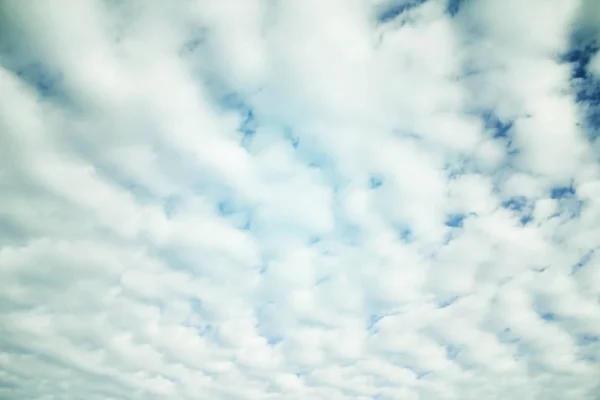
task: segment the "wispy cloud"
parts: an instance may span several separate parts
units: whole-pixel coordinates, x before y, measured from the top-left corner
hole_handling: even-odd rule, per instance
[[[7,0],[0,7],[0,397],[7,399],[497,399],[591,399],[599,393],[600,339],[600,144],[600,15],[594,1],[530,0],[443,1],[341,0],[120,1],[98,0],[38,2]]]

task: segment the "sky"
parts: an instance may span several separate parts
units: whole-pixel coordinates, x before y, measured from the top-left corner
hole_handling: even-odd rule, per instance
[[[0,4],[0,396],[4,400],[268,400],[375,400],[600,399],[600,8],[594,0],[2,0]]]

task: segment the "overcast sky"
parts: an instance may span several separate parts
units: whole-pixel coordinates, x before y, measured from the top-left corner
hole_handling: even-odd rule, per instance
[[[594,0],[0,0],[0,398],[8,400],[483,400],[492,399],[597,400],[600,387],[600,8]]]

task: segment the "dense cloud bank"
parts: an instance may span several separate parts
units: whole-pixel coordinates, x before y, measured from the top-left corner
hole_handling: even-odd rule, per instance
[[[600,51],[600,8],[595,0],[382,0],[51,0],[3,0],[0,11],[0,398],[9,400],[250,399],[423,399],[598,399],[600,377]]]

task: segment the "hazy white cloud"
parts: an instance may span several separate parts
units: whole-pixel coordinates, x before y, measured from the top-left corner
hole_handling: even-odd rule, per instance
[[[8,399],[506,399],[593,399],[597,397],[600,353],[600,218],[598,14],[591,1],[330,0],[130,1],[101,0],[37,2],[9,1],[0,4],[0,333],[0,397]]]
[[[596,54],[592,59],[590,62],[590,66],[589,67],[591,72],[597,76],[600,76],[600,56],[597,52]]]

